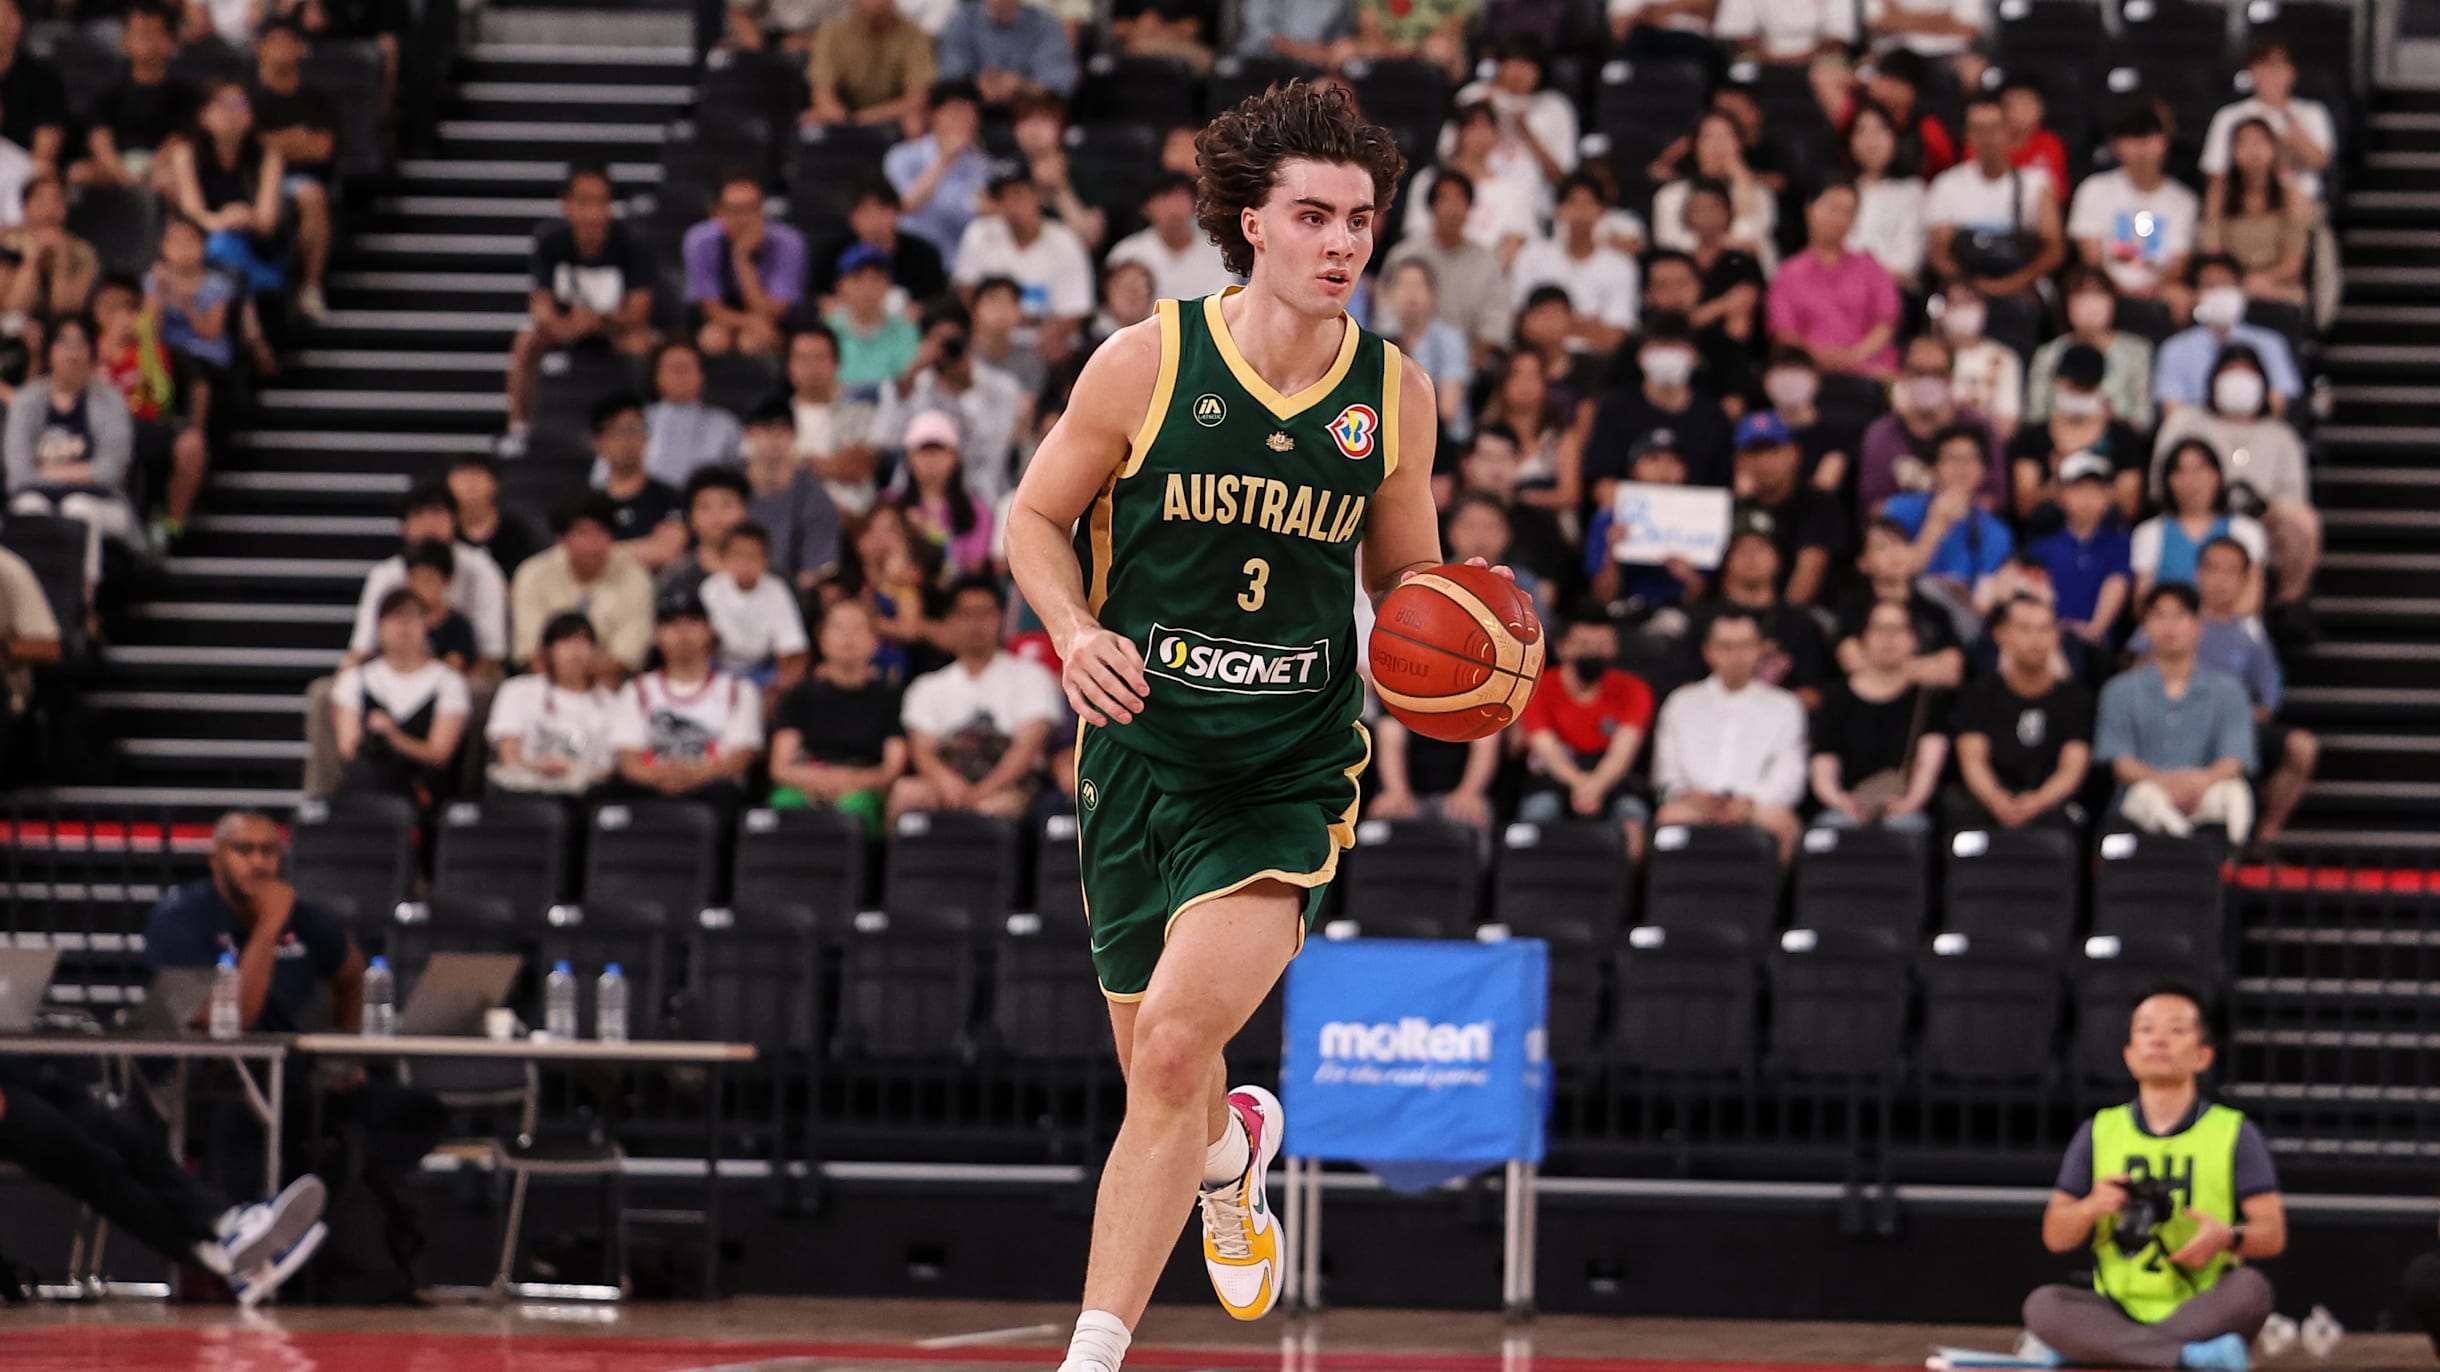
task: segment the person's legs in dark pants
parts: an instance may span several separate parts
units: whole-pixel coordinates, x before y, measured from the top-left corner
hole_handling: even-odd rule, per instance
[[[447,1111],[431,1092],[383,1080],[368,1079],[352,1089],[329,1091],[324,1102],[326,1126],[351,1125],[362,1135],[367,1170],[394,1187],[416,1172],[425,1156],[447,1136]]]
[[[2229,1270],[2211,1289],[2192,1298],[2158,1324],[2146,1325],[2130,1318],[2109,1299],[2090,1289],[2058,1285],[2039,1288],[2027,1298],[2023,1308],[2024,1327],[2072,1365],[2120,1368],[2175,1369],[2186,1346],[2234,1333],[2250,1343],[2272,1312],[2273,1292],[2266,1278],[2256,1269],[2242,1267]]]
[[[159,1145],[112,1118],[97,1103],[65,1109],[41,1092],[13,1082],[0,1092],[0,1157],[92,1208],[113,1225],[173,1263],[193,1262],[196,1244],[214,1238],[214,1221],[227,1207],[205,1187],[176,1167]]]

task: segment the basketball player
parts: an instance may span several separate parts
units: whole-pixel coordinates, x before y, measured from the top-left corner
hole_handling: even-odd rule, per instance
[[[1063,1372],[1116,1372],[1192,1201],[1201,1213],[1205,1264],[1224,1308],[1246,1320],[1270,1310],[1287,1245],[1264,1196],[1264,1172],[1281,1147],[1282,1111],[1269,1091],[1228,1087],[1221,1051],[1285,973],[1353,836],[1358,777],[1369,758],[1353,613],[1359,585],[1376,598],[1441,559],[1430,482],[1436,410],[1424,371],[1344,314],[1404,165],[1388,131],[1359,121],[1340,92],[1295,83],[1246,100],[1199,134],[1198,221],[1249,285],[1196,301],[1159,301],[1155,316],[1116,333],[1088,361],[1065,414],[1028,467],[1009,518],[1008,549],[1015,577],[1060,649],[1065,692],[1084,722],[1077,751],[1078,830],[1093,952],[1128,1086],[1126,1117],[1101,1181],[1083,1307]]]

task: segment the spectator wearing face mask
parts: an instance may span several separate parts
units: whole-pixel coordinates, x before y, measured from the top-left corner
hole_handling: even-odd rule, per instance
[[[1544,673],[1525,712],[1523,723],[1532,778],[1517,815],[1528,823],[1555,824],[1564,819],[1605,819],[1622,827],[1631,863],[1640,860],[1652,808],[1629,776],[1652,722],[1656,702],[1648,684],[1616,666],[1618,630],[1599,609],[1583,608],[1571,615],[1558,645],[1562,671]]]
[[[2058,499],[2064,464],[2072,457],[2089,454],[2107,462],[2112,470],[2111,485],[2118,516],[2130,523],[2140,514],[2145,498],[2145,461],[2141,435],[2114,415],[2104,391],[2105,364],[2102,353],[2080,342],[2066,349],[2054,375],[2054,403],[2047,419],[2021,428],[2008,445],[2014,512],[2032,538],[2047,534],[2059,525]]]
[[[1719,402],[1693,386],[1697,353],[1683,315],[1659,314],[1647,317],[1645,332],[1636,356],[1643,378],[1638,390],[1611,392],[1596,408],[1584,456],[1584,477],[1596,507],[1608,506],[1611,484],[1623,477],[1634,443],[1658,430],[1670,430],[1686,463],[1689,485],[1724,487],[1730,483],[1731,426]]]
[[[2023,407],[2023,361],[2013,349],[1984,335],[1989,310],[1982,296],[1970,283],[1958,282],[1947,288],[1939,323],[1954,352],[1952,375],[1955,402],[1964,409],[1982,413],[2002,442],[2013,436]]]
[[[1821,374],[1811,355],[1802,348],[1782,344],[1771,351],[1762,380],[1763,394],[1771,409],[1787,427],[1802,454],[1806,481],[1818,489],[1839,494],[1844,501],[1854,471],[1852,457],[1860,434],[1851,426],[1835,422],[1818,407]]]
[[[2160,344],[2154,376],[2154,395],[2165,413],[2205,404],[2219,355],[2232,344],[2251,348],[2267,381],[2269,412],[2279,416],[2302,395],[2302,380],[2287,339],[2275,332],[2244,322],[2248,302],[2243,285],[2242,269],[2232,257],[2219,254],[2196,257],[2191,268],[2194,325]]]
[[[2222,455],[2224,476],[2232,495],[2256,511],[2269,539],[2269,562],[2277,582],[2276,603],[2301,604],[2320,556],[2323,522],[2312,504],[2305,450],[2295,431],[2271,412],[2269,386],[2262,360],[2240,344],[2224,349],[2215,365],[2207,406],[2178,408],[2162,426],[2153,466],[2156,495],[2169,458],[2184,443],[2197,438]]]
[[[2077,267],[2064,274],[2063,283],[2069,332],[2045,343],[2033,355],[2027,375],[2025,420],[2038,423],[2048,418],[2055,391],[2055,376],[2065,354],[2079,344],[2097,351],[2103,359],[2103,375],[2098,387],[2112,414],[2139,432],[2149,431],[2155,418],[2152,394],[2153,348],[2148,339],[2116,328],[2117,293],[2107,274],[2093,268]]]
[[[1955,357],[1953,348],[1939,335],[1926,333],[1911,340],[1904,353],[1900,377],[1893,391],[1893,408],[1866,428],[1859,449],[1858,502],[1862,515],[1878,512],[1893,495],[1929,491],[1937,440],[1951,426],[1963,424],[1986,434],[1990,450],[1997,451],[1998,437],[1984,417],[1957,404],[1954,388]],[[2006,478],[1994,465],[1982,502],[1991,509],[2007,508]]]

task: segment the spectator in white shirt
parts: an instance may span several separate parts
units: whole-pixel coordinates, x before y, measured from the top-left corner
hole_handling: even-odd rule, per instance
[[[618,754],[618,775],[611,789],[628,797],[696,799],[732,816],[745,802],[744,781],[764,745],[762,695],[750,684],[718,670],[711,656],[715,640],[700,596],[673,593],[656,608],[655,643],[662,657],[661,669],[637,676],[622,687],[614,710],[611,741]]]
[[[1954,353],[1952,380],[1955,404],[1984,415],[2002,442],[2012,437],[2024,410],[2024,363],[2014,350],[1983,335],[1988,316],[1986,302],[1970,283],[1952,284],[1941,302],[1939,324]]]
[[[793,335],[786,353],[785,388],[795,423],[794,452],[823,482],[840,510],[852,515],[861,515],[873,502],[880,452],[867,440],[876,410],[871,401],[846,395],[838,382],[840,353],[838,337],[828,326],[814,321]]]
[[[1049,733],[1064,712],[1059,685],[1041,666],[1003,650],[1001,640],[1006,603],[998,581],[979,576],[961,581],[951,592],[939,639],[957,660],[917,679],[907,688],[902,713],[914,770],[892,786],[888,807],[892,824],[902,814],[946,810],[1016,817],[1026,814],[1039,790]]]
[[[1465,237],[1507,261],[1521,243],[1537,234],[1550,189],[1535,166],[1520,167],[1515,160],[1497,157],[1501,134],[1499,117],[1485,100],[1459,106],[1453,121],[1455,136],[1451,151],[1438,165],[1419,172],[1408,188],[1416,203],[1430,205],[1441,177],[1454,172],[1465,176],[1473,192],[1464,227]]]
[[[979,218],[967,227],[959,245],[953,279],[959,287],[970,289],[989,276],[1005,276],[1020,284],[1027,320],[1037,331],[1036,349],[1049,361],[1066,358],[1094,309],[1095,272],[1087,249],[1071,228],[1044,217],[1040,192],[1032,178],[1016,172],[995,177],[991,191],[994,213]]]
[[[1579,171],[1560,181],[1553,236],[1530,241],[1520,249],[1510,268],[1509,280],[1518,309],[1540,286],[1555,285],[1567,290],[1576,320],[1571,341],[1597,353],[1612,353],[1637,324],[1641,287],[1636,262],[1599,240],[1596,233],[1609,205],[1597,179]]]
[[[1550,188],[1577,166],[1579,123],[1574,103],[1562,92],[1543,88],[1549,54],[1543,41],[1529,33],[1509,36],[1495,48],[1496,64],[1490,79],[1472,82],[1456,93],[1457,104],[1486,101],[1497,119],[1500,135],[1492,156],[1494,165],[1521,180],[1532,179],[1544,192],[1535,207],[1537,213],[1547,213]],[[1455,129],[1442,131],[1442,152],[1453,150]]]
[[[1901,46],[1928,58],[1951,58],[1966,53],[1987,29],[1989,18],[1984,0],[1864,0],[1863,15],[1875,52]]]
[[[504,682],[492,701],[484,732],[494,751],[487,774],[492,787],[518,793],[579,796],[611,777],[617,760],[610,738],[615,694],[598,680],[598,642],[592,625],[583,612],[570,610],[554,616],[543,629],[532,672]]]
[[[362,589],[346,657],[350,664],[366,661],[380,652],[377,627],[379,609],[391,592],[406,586],[407,572],[403,550],[430,539],[448,542],[452,548],[454,568],[447,592],[448,605],[467,618],[475,634],[478,659],[469,669],[479,674],[494,674],[507,655],[507,587],[497,564],[483,550],[458,541],[454,499],[445,483],[431,480],[412,489],[401,513],[401,552],[373,566]]]
[[[1662,803],[1655,822],[1660,825],[1746,824],[1762,829],[1777,839],[1783,863],[1791,856],[1801,828],[1794,810],[1805,794],[1807,770],[1807,727],[1804,709],[1792,693],[1756,679],[1764,643],[1760,625],[1751,613],[1730,607],[1712,619],[1701,653],[1712,674],[1669,695],[1655,727],[1654,782]]]
[[[1156,298],[1190,300],[1218,292],[1236,281],[1225,267],[1217,245],[1201,229],[1195,219],[1195,185],[1191,178],[1166,173],[1145,195],[1140,205],[1148,226],[1119,240],[1110,250],[1104,267],[1130,261],[1141,263],[1152,276]]]
[[[457,754],[471,707],[465,677],[431,654],[421,601],[404,587],[387,592],[376,609],[379,656],[341,672],[331,692],[332,722],[338,753],[345,763],[338,789],[343,793],[394,795],[426,807],[446,796],[448,771]]]
[[[1727,245],[1753,256],[1767,273],[1776,265],[1776,196],[1751,170],[1735,115],[1714,108],[1699,117],[1691,137],[1693,160],[1692,174],[1661,188],[1654,198],[1651,214],[1654,245],[1691,253],[1697,246],[1697,235],[1687,221],[1687,205],[1699,181],[1714,180],[1727,189],[1731,218],[1726,235]]]
[[[2201,212],[2197,195],[2164,173],[2170,143],[2157,111],[2140,105],[2122,117],[2112,132],[2111,146],[2120,167],[2090,176],[2076,189],[2067,228],[2084,263],[2106,270],[2123,298],[2157,299],[2181,316],[2192,304],[2182,282]]]
[[[2274,36],[2256,41],[2246,66],[2251,79],[2253,95],[2219,110],[2208,127],[2199,160],[2200,171],[2215,179],[2226,175],[2230,166],[2230,144],[2235,128],[2248,119],[2259,119],[2269,124],[2279,141],[2281,168],[2291,174],[2292,189],[2318,202],[2322,193],[2321,173],[2328,168],[2337,151],[2335,127],[2328,109],[2319,102],[2294,96],[2297,72],[2285,41]]]
[[[1920,273],[1926,242],[1925,207],[1926,187],[1914,168],[1901,163],[1898,129],[1885,109],[1867,101],[1857,105],[1847,131],[1846,157],[1854,172],[1859,202],[1855,221],[1847,241],[1847,248],[1870,256],[1903,285],[1912,286]]]
[[[1722,0],[1717,17],[1718,37],[1736,42],[1743,57],[1779,65],[1804,66],[1825,53],[1843,53],[1856,40],[1853,0]]]
[[[1387,258],[1388,267],[1419,259],[1432,268],[1442,319],[1464,334],[1476,350],[1478,365],[1495,349],[1508,345],[1513,319],[1501,258],[1472,238],[1471,223],[1478,192],[1471,177],[1451,169],[1426,169],[1417,175],[1407,198],[1411,207],[1407,229]]]
[[[786,579],[770,575],[769,531],[748,519],[729,531],[721,547],[722,570],[705,579],[700,593],[718,644],[717,659],[722,669],[776,695],[794,686],[806,669],[810,646],[798,600]]]
[[[1997,97],[1982,93],[1968,101],[1964,123],[1969,159],[1940,174],[1931,184],[1926,203],[1930,263],[1943,281],[1971,280],[1986,299],[2031,304],[2034,285],[2050,276],[2065,260],[2065,248],[2059,205],[2048,173],[2039,167],[2012,167],[2002,107]]]

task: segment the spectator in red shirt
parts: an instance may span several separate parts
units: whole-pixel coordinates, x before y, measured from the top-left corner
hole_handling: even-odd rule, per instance
[[[1899,165],[1911,166],[1926,182],[1959,161],[1955,140],[1942,123],[1923,108],[1921,94],[1928,74],[1924,58],[1910,50],[1899,47],[1876,57],[1866,77],[1866,90],[1872,102],[1886,112],[1893,126],[1900,132]]]
[[[2015,168],[2042,167],[2050,177],[2052,186],[2063,190],[2075,183],[2069,178],[2063,142],[2046,127],[2046,93],[2036,72],[2021,69],[2009,72],[1999,88],[2004,129],[2010,145],[2009,162]]]
[[[1634,788],[1628,775],[1648,734],[1655,708],[1653,693],[1643,680],[1613,665],[1620,647],[1616,627],[1596,608],[1580,608],[1571,615],[1559,646],[1560,670],[1544,672],[1523,719],[1533,777],[1517,814],[1522,821],[1547,824],[1569,818],[1608,819],[1622,826],[1631,860],[1640,860],[1651,813],[1649,804]]]

